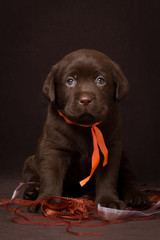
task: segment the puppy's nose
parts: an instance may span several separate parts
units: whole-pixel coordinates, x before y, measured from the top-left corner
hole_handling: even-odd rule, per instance
[[[89,105],[92,101],[92,97],[88,94],[84,93],[86,94],[82,94],[79,99],[79,104],[84,105],[84,106]]]

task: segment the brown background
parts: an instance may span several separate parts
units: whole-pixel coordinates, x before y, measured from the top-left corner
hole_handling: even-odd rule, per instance
[[[130,92],[127,98],[122,103],[122,111],[124,134],[124,145],[129,158],[141,182],[160,182],[160,115],[159,111],[160,97],[160,87],[159,44],[160,0],[154,0],[62,0],[55,0],[45,1],[29,0],[25,1],[19,0],[2,0],[0,4],[0,16],[1,20],[0,35],[0,112],[1,116],[0,121],[0,166],[1,174],[9,174],[13,172],[21,178],[20,171],[23,166],[24,159],[34,152],[41,129],[45,119],[47,107],[47,103],[41,91],[44,80],[51,66],[70,51],[81,48],[93,48],[102,51],[119,64],[122,68],[130,83]]]

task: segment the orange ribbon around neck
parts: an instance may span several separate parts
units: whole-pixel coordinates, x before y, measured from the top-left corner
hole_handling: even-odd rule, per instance
[[[99,164],[100,160],[99,147],[101,151],[102,152],[104,157],[103,166],[107,165],[108,159],[108,150],[105,143],[103,135],[101,131],[96,125],[97,125],[101,122],[96,123],[92,125],[84,125],[75,123],[71,121],[66,117],[58,110],[59,115],[62,116],[67,123],[76,125],[84,127],[91,127],[91,131],[93,140],[93,147],[92,162],[92,166],[90,174],[87,178],[84,179],[79,182],[82,188],[87,182],[88,182]]]

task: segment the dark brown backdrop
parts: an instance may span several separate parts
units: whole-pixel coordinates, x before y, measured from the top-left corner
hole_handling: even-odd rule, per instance
[[[34,152],[46,114],[47,102],[43,96],[41,91],[44,80],[51,66],[67,53],[73,50],[81,48],[93,48],[102,51],[114,60],[119,63],[129,80],[130,84],[130,92],[128,96],[122,104],[122,110],[124,134],[124,145],[127,153],[140,181],[145,182],[160,182],[160,123],[160,116],[159,109],[160,97],[159,93],[160,87],[159,44],[160,0],[153,0],[49,0],[44,1],[30,0],[25,1],[19,0],[2,0],[0,4],[0,16],[1,20],[0,37],[0,47],[1,51],[0,60],[0,112],[1,116],[0,129],[0,166],[1,174],[7,174],[14,173],[19,175],[25,158]]]

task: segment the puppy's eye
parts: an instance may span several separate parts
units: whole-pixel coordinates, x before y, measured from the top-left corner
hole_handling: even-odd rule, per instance
[[[99,86],[104,86],[106,82],[105,83],[105,79],[101,76],[98,76],[95,81],[95,83]]]
[[[77,82],[74,78],[70,77],[66,80],[66,85],[70,87],[74,87],[75,86]]]

